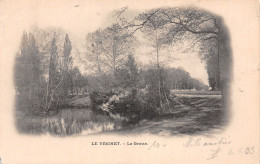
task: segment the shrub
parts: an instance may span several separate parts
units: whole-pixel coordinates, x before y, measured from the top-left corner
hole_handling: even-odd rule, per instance
[[[100,113],[104,113],[105,111],[100,108],[101,104],[102,106],[103,104],[108,102],[111,95],[114,95],[110,92],[106,93],[97,92],[93,92],[90,94],[91,104],[91,109],[95,112]]]
[[[137,99],[136,95],[137,91],[136,90],[132,90],[130,93],[128,92],[116,96],[119,97],[119,98],[113,101],[111,101],[111,105],[113,105],[112,109],[109,111],[114,114],[118,114],[123,117],[127,118],[128,121],[132,123],[138,123],[140,119],[141,107],[140,101]]]

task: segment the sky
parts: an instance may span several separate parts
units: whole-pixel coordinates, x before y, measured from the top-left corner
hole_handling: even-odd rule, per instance
[[[16,34],[20,32],[21,36],[23,31],[29,31],[32,25],[37,26],[40,28],[55,27],[59,27],[63,28],[65,32],[69,34],[71,41],[74,46],[84,47],[84,41],[86,33],[92,32],[100,28],[104,28],[112,24],[115,19],[113,19],[113,9],[121,9],[118,4],[111,5],[111,7],[105,7],[102,1],[88,2],[88,7],[81,7],[87,4],[83,1],[78,2],[76,1],[71,2],[71,5],[60,6],[60,7],[50,5],[50,4],[45,5],[35,3],[31,3],[28,1],[27,3],[21,4],[27,7],[19,6],[19,8],[14,8],[12,12],[4,18],[9,22],[4,22],[6,27],[10,27],[9,29],[5,29],[4,34],[10,31],[17,31],[17,33],[13,33],[7,35],[16,37]],[[167,54],[176,60],[168,61],[167,65],[171,67],[182,67],[190,73],[191,77],[193,77],[201,80],[204,84],[208,84],[208,79],[207,73],[205,67],[205,63],[200,60],[198,54],[194,53],[185,54],[181,52],[177,52],[170,50],[175,48],[172,46],[169,50],[170,54]],[[135,55],[138,61],[146,64],[154,60],[154,52],[150,53],[152,50],[142,45],[138,50]],[[135,17],[139,13],[143,11],[143,9],[136,9],[136,11],[134,7],[127,11],[125,16],[130,19]],[[19,45],[20,40],[15,40],[15,44]],[[15,30],[10,28],[15,28]]]
[[[198,54],[195,52],[185,53],[181,52],[183,51],[183,47],[181,48],[179,47],[180,50],[175,50],[178,48],[174,47],[170,47],[168,48],[169,54],[166,56],[170,56],[170,57],[166,59],[167,60],[166,66],[170,67],[174,67],[176,68],[181,67],[185,69],[186,71],[190,73],[191,77],[195,78],[201,81],[205,84],[208,85],[208,77],[205,65],[205,61],[202,61]],[[138,62],[140,62],[143,64],[148,64],[151,62],[155,62],[155,49],[147,47],[144,43],[144,45],[140,45],[140,46],[136,51],[135,56]],[[107,11],[109,12],[104,13],[100,20],[98,20],[99,23],[94,26],[90,26],[88,32],[91,32],[99,28],[104,28],[110,25],[114,22],[116,21],[113,17],[113,12],[111,11]],[[71,33],[72,37],[74,44],[81,44],[82,47],[84,47],[84,40],[85,36],[87,33],[87,28],[80,27],[81,28],[75,31],[71,29]],[[131,20],[132,19],[141,11],[137,11],[130,9],[128,9],[126,13],[122,16],[124,16]],[[84,13],[82,13],[78,15],[82,20],[84,17]],[[161,59],[164,63],[165,60]],[[78,22],[76,21],[74,20],[74,22]],[[185,45],[186,47],[189,45]],[[73,25],[76,26],[76,24]]]

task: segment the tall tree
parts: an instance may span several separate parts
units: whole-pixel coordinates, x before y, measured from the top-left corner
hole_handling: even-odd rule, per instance
[[[42,71],[40,67],[40,64],[41,60],[37,45],[36,46],[36,41],[33,34],[24,32],[23,34],[21,43],[20,48],[20,53],[18,53],[16,57],[15,74],[15,83],[18,94],[26,99],[24,103],[28,103],[26,108],[33,109],[30,107],[34,106],[35,110],[41,108],[41,101],[43,91],[41,85],[41,77]]]
[[[88,34],[86,38],[87,47],[87,51],[86,53],[88,54],[87,59],[89,64],[93,69],[93,63],[97,71],[95,72],[106,72],[115,73],[116,69],[119,67],[123,66],[126,60],[129,53],[133,53],[134,51],[134,47],[133,45],[135,40],[133,36],[131,35],[127,29],[123,29],[119,24],[113,24],[113,25],[102,30],[99,30],[93,33]]]
[[[133,27],[135,31],[144,27],[153,17],[157,18],[159,17],[160,22],[164,22],[164,27],[168,27],[168,31],[164,37],[164,41],[169,44],[175,43],[180,40],[185,36],[190,37],[194,37],[194,44],[191,44],[191,48],[194,49],[194,45],[197,43],[210,42],[216,42],[216,49],[215,54],[217,60],[215,62],[217,63],[216,78],[215,82],[216,84],[215,88],[217,88],[221,90],[223,104],[224,108],[228,107],[228,100],[231,72],[231,48],[230,43],[229,32],[223,20],[220,16],[210,13],[206,11],[194,8],[188,7],[185,8],[181,7],[175,8],[160,8],[155,10],[144,12],[147,14],[146,18],[141,23],[137,24],[131,24],[127,27]],[[225,114],[228,115],[227,110],[225,110]]]
[[[86,39],[86,52],[84,56],[81,56],[82,62],[84,62],[85,68],[90,72],[95,75],[91,77],[94,77],[101,87],[100,89],[104,91],[106,90],[110,90],[114,87],[116,87],[116,74],[119,69],[124,67],[124,65],[127,60],[129,54],[134,52],[134,46],[136,40],[130,33],[127,29],[122,28],[119,24],[114,24],[106,28],[98,30],[92,33],[87,34]]]
[[[129,54],[128,57],[128,58],[125,65],[126,65],[127,68],[129,73],[130,82],[130,86],[133,87],[137,85],[138,77],[138,70],[136,62],[134,57],[133,54]]]
[[[69,70],[72,63],[71,50],[72,48],[70,40],[68,34],[66,34],[65,37],[63,52],[63,66],[64,64],[63,69],[63,73],[62,73],[64,77],[62,90],[63,92],[63,98],[67,98],[68,96],[69,86],[70,88],[70,83]]]
[[[162,79],[160,58],[161,56],[160,51],[164,44],[163,42],[163,38],[161,37],[165,30],[163,24],[164,26],[164,21],[159,17],[156,15],[154,14],[158,11],[154,10],[151,10],[151,11],[139,15],[137,19],[140,21],[144,22],[146,23],[143,23],[141,31],[145,33],[146,35],[152,43],[152,47],[154,47],[156,51],[156,58],[157,68],[158,74],[157,72],[158,90],[159,101],[162,108],[163,106],[163,99],[168,99],[164,93],[163,92],[162,88],[165,82],[163,78]]]
[[[136,87],[138,80],[138,69],[134,58],[132,54],[129,54],[128,57],[127,61],[125,63],[124,67],[116,69],[116,74],[115,74],[117,86],[120,86],[124,88],[136,88],[137,86]]]
[[[64,56],[63,52],[64,48],[64,43],[65,35],[64,31],[60,28],[51,28],[41,29],[37,27],[34,26],[31,31],[34,35],[36,39],[36,43],[38,47],[40,53],[41,58],[41,62],[40,64],[44,74],[45,78],[48,78],[49,74],[49,69],[50,59],[52,44],[53,39],[55,39],[55,41],[57,48],[57,57],[56,55],[57,63],[57,69],[61,70],[64,66],[61,64],[63,64]],[[49,80],[47,79],[46,79],[47,81]]]
[[[134,45],[133,47],[134,41],[134,37],[130,35],[129,31],[124,29],[118,24],[111,25],[113,26],[104,29],[104,40],[103,45],[104,55],[105,55],[107,59],[106,62],[110,67],[112,70],[114,74],[115,72],[117,67],[122,67],[127,59],[129,53],[134,53]]]
[[[58,59],[57,61],[58,55],[56,41],[55,37],[52,41],[50,51],[49,69],[48,81],[46,97],[46,103],[45,110],[48,111],[49,111],[52,106],[53,108],[53,103],[56,98],[56,94],[62,81],[64,77],[61,77],[60,74],[58,67]]]
[[[181,41],[183,38],[195,40],[190,44],[191,49],[195,49],[195,45],[202,44],[202,48],[214,46],[216,48],[215,52],[217,67],[215,84],[216,82],[216,88],[220,88],[223,92],[230,81],[229,78],[230,74],[229,74],[231,58],[230,41],[228,31],[221,17],[203,10],[195,8],[189,7],[178,7],[174,8],[162,8],[149,10],[139,15],[136,19],[139,23],[135,23],[131,22],[124,27],[131,28],[133,32],[143,28],[153,20],[157,22],[160,22],[162,26],[166,28],[162,42],[170,44],[175,43]],[[141,15],[143,20],[138,19]],[[214,42],[216,44],[211,44]]]
[[[96,30],[96,31],[92,33],[88,33],[85,38],[86,44],[85,43],[86,48],[86,52],[84,57],[80,56],[85,65],[85,68],[90,70],[92,72],[98,74],[102,74],[104,66],[105,67],[106,67],[103,62],[102,53],[102,41],[103,39],[102,34],[102,30]],[[77,52],[79,56],[80,54],[79,50],[78,49]]]

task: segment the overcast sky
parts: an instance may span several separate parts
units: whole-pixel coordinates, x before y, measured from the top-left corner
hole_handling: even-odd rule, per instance
[[[52,27],[60,27],[64,29],[69,35],[74,46],[83,47],[85,35],[90,32],[92,32],[99,28],[103,28],[108,26],[112,24],[114,20],[112,10],[121,8],[116,6],[108,8],[109,7],[103,7],[104,3],[97,1],[92,4],[89,1],[87,9],[82,7],[84,4],[77,3],[76,1],[68,5],[59,7],[55,6],[41,6],[39,9],[39,3],[36,7],[28,2],[28,4],[24,3],[26,7],[14,8],[14,9],[9,16],[8,22],[6,22],[6,27],[16,28],[21,31],[16,31],[21,34],[25,30],[29,30],[31,25],[35,25],[41,28]],[[206,84],[208,84],[207,75],[205,67],[205,63],[200,60],[199,56],[195,53],[185,54],[181,52],[170,52],[170,56],[178,60],[169,61],[166,65],[173,67],[182,67],[191,74],[192,77],[199,79]],[[147,63],[154,60],[153,55],[150,54],[152,53],[148,53],[147,47],[143,47],[141,46],[135,54],[138,60],[143,63]],[[131,9],[125,15],[130,19],[136,16],[138,13],[144,11],[141,9],[135,10]],[[6,29],[5,33],[8,33],[8,31],[12,31],[12,29]],[[16,33],[12,34],[15,38]],[[16,41],[18,46],[19,42],[20,41]],[[16,17],[12,17],[12,15],[16,15]],[[22,26],[20,28],[15,26]],[[99,5],[98,7],[95,5]]]
[[[199,56],[196,52],[190,53],[183,53],[183,47],[179,48],[173,47],[169,47],[168,50],[169,51],[167,56],[171,56],[167,59],[166,65],[170,67],[182,67],[187,71],[190,73],[191,77],[193,77],[197,79],[202,81],[204,84],[208,85],[208,76],[205,67],[205,62],[201,60]],[[81,26],[76,22],[80,22],[80,20],[75,20],[74,18],[73,23],[72,23],[75,27],[71,29],[72,40],[74,41],[74,44],[83,46],[84,48],[84,38],[86,33],[89,32],[93,31],[99,28],[104,28],[112,24],[116,20],[113,18],[113,14],[112,10],[102,14],[102,16],[98,14],[96,15],[100,18],[98,19],[97,17],[97,20],[98,24],[93,24],[88,27],[82,27],[84,26],[79,27],[77,26]],[[135,55],[138,61],[144,64],[148,64],[151,62],[155,62],[155,50],[152,48],[147,47],[144,43],[143,47],[142,44],[136,51]],[[127,11],[124,16],[125,16],[130,19],[133,19],[140,11],[131,10],[127,10]],[[84,15],[85,14],[81,12],[76,16],[81,20],[85,18],[87,22],[87,20],[88,16]],[[78,28],[75,31],[74,28]],[[181,49],[177,51],[176,49]],[[166,61],[164,60],[162,59],[162,61]]]

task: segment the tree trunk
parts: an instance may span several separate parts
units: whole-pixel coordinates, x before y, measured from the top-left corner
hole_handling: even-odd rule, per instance
[[[114,77],[115,80],[116,70],[116,44],[114,42],[114,38],[112,41],[112,48],[113,62],[112,60],[113,64],[112,62],[113,69],[113,73]]]
[[[47,87],[46,96],[45,109],[47,109],[48,104],[49,90],[49,82],[47,82]]]
[[[220,41],[219,43],[219,38],[218,36],[217,43],[217,69],[216,74],[217,78],[216,79],[216,83],[215,81],[216,85],[215,87],[218,91],[220,88],[220,54],[219,47]]]
[[[101,69],[99,57],[99,44],[97,40],[96,42],[96,48],[97,46],[96,53],[96,58],[98,66],[98,71],[101,75]]]
[[[230,104],[229,105],[230,99],[230,81],[232,77],[231,70],[232,72],[231,67],[232,63],[231,62],[231,47],[230,43],[229,32],[221,17],[216,17],[215,22],[215,24],[219,31],[218,32],[218,45],[219,69],[219,87],[221,91],[222,97],[222,102],[225,116],[228,117],[229,117],[229,112],[227,109],[229,108]]]
[[[47,108],[45,110],[47,113],[49,111],[51,104],[53,100],[53,96],[54,96],[56,91],[62,82],[64,77],[62,77],[60,81],[57,85],[53,90],[51,94],[50,93],[50,97]]]
[[[160,68],[159,57],[159,48],[157,34],[157,29],[156,32],[156,47],[157,61],[158,76],[158,84],[159,90],[158,88],[159,94],[159,98],[161,109],[163,107],[162,103],[161,90],[161,78],[160,80],[161,74]]]

